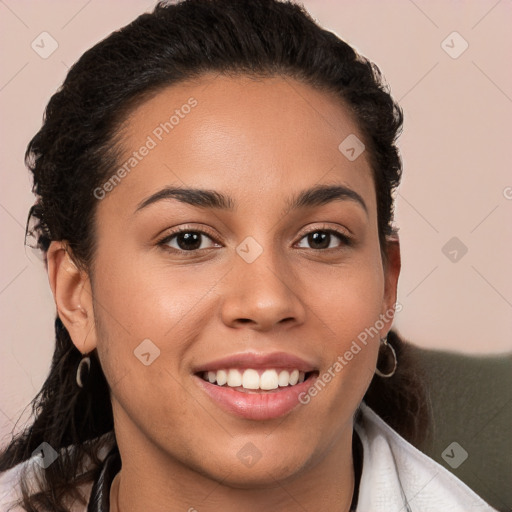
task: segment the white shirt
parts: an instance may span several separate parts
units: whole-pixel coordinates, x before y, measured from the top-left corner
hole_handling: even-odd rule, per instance
[[[360,424],[356,424],[355,428],[363,444],[363,468],[361,477],[357,512],[489,512],[496,511],[465,484],[445,468],[424,454],[405,440],[382,420],[376,413],[363,403],[361,404],[362,416]]]
[[[363,403],[361,407],[361,420],[355,427],[363,445],[363,465],[359,489],[357,512],[497,512],[490,506],[464,483],[446,469],[424,454],[409,443],[390,427],[371,409]],[[8,505],[20,495],[18,480],[22,468],[30,466],[32,471],[42,471],[34,457],[1,474],[0,475],[0,512],[8,510]],[[69,512],[86,512],[87,507],[74,505]],[[83,488],[84,495],[89,497],[93,483]],[[16,507],[11,512],[23,512],[22,508]],[[106,454],[106,450],[99,455],[103,458]]]

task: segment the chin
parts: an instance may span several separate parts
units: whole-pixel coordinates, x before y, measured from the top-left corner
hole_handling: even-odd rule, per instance
[[[300,474],[308,464],[306,455],[303,457],[295,450],[290,449],[289,455],[293,455],[287,459],[285,454],[276,453],[270,457],[262,457],[251,466],[247,466],[237,461],[231,464],[231,471],[222,484],[235,488],[242,489],[250,489],[281,487],[282,483],[288,480],[292,480]]]

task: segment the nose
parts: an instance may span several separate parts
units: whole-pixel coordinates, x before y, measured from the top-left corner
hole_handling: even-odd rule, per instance
[[[299,281],[285,261],[277,256],[272,250],[263,250],[262,254],[253,262],[249,264],[235,252],[232,271],[227,276],[223,293],[224,298],[221,313],[223,322],[229,327],[238,328],[246,326],[259,331],[268,331],[279,325],[295,326],[304,322],[306,311],[298,285]]]

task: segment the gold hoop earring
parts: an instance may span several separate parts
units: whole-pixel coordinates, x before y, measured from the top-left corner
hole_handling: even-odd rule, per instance
[[[387,335],[386,337],[381,339],[381,344],[390,349],[393,356],[394,362],[391,372],[387,373],[385,373],[381,372],[378,368],[375,369],[375,373],[382,378],[388,378],[392,377],[395,373],[398,365],[396,353],[392,345],[388,343],[387,339]]]
[[[84,366],[87,366],[87,372],[86,378],[88,377],[90,370],[91,361],[89,356],[83,356],[78,366],[76,374],[76,381],[79,388],[83,388],[84,386],[84,382],[82,379],[82,373]]]

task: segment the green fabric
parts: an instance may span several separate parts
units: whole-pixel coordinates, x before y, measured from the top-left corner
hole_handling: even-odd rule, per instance
[[[488,357],[475,357],[449,352],[427,350],[413,347],[426,374],[430,392],[434,421],[430,444],[417,447],[453,473],[490,504],[500,511],[512,511],[512,354]],[[466,456],[459,446],[467,453],[467,458],[456,468],[452,467]],[[459,443],[450,449],[446,449],[454,442]]]

